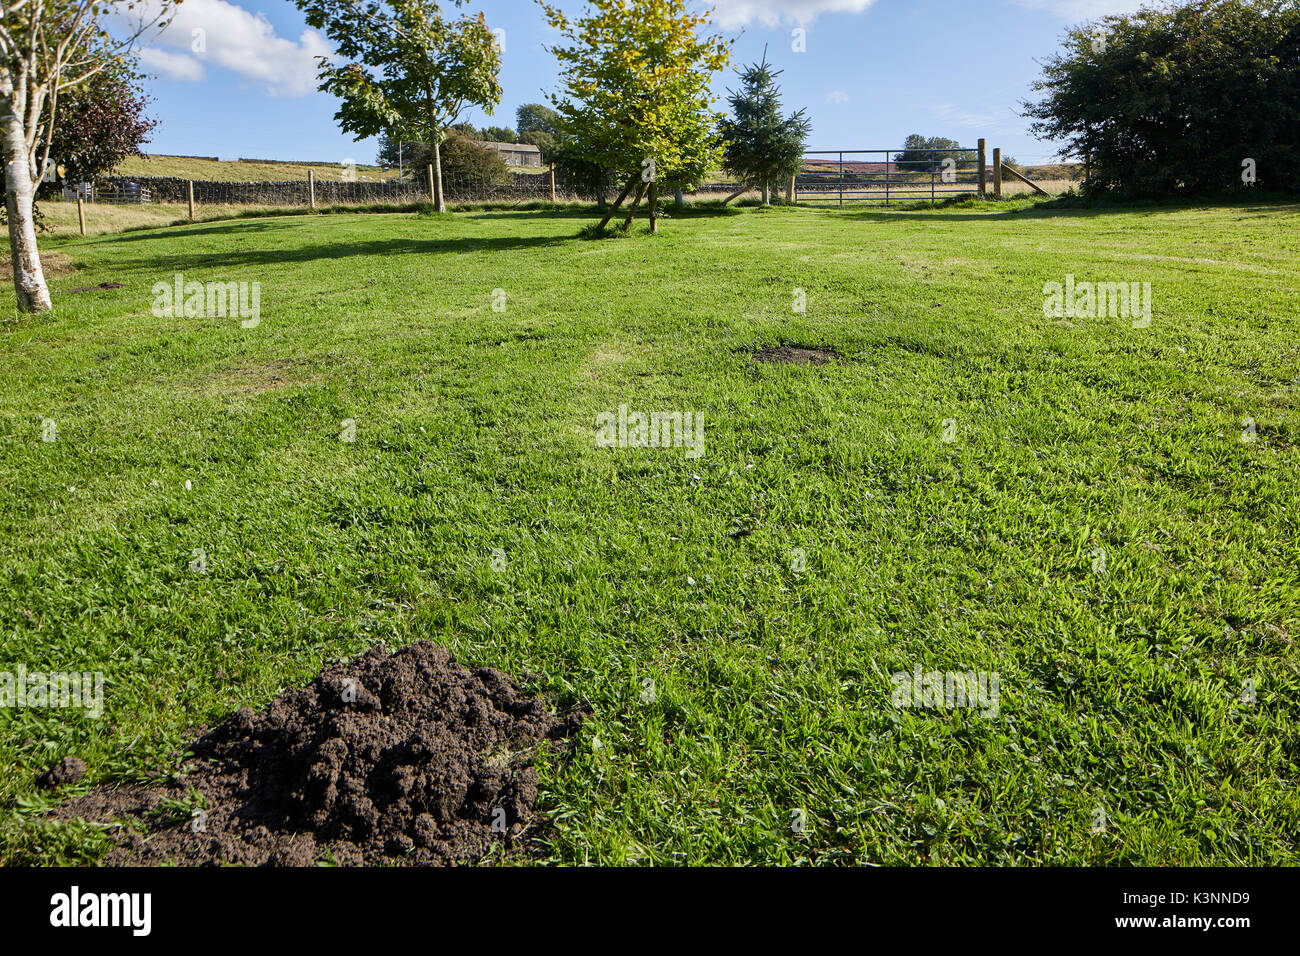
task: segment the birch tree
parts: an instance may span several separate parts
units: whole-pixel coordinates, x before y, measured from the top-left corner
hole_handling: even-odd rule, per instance
[[[0,141],[3,145],[6,211],[17,308],[24,313],[38,313],[51,309],[51,299],[40,262],[33,211],[35,187],[44,177],[50,162],[50,146],[60,93],[85,83],[114,63],[120,62],[151,29],[164,27],[173,2],[104,2],[100,0],[0,0]],[[117,28],[112,34],[105,28],[104,17],[114,12]]]

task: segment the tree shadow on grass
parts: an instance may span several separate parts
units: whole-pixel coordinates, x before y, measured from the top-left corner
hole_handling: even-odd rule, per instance
[[[462,218],[478,222],[499,219],[534,219],[557,220],[588,219],[601,215],[593,206],[585,209],[572,209],[566,208],[530,210],[473,210],[448,214],[458,219]]]
[[[733,206],[722,206],[720,202],[709,202],[698,204],[690,204],[680,207],[670,204],[663,207],[660,218],[674,219],[726,218],[744,215],[753,207]]]
[[[535,236],[466,236],[417,238],[405,237],[377,240],[344,239],[279,249],[237,248],[219,252],[205,251],[146,254],[135,258],[117,257],[115,265],[124,270],[158,271],[164,273],[311,262],[362,256],[402,257],[482,252],[496,253],[553,247],[581,241],[578,232]],[[168,231],[97,237],[86,242],[86,246],[154,241],[172,242],[174,248],[184,250],[183,240],[199,237],[258,238],[296,230],[301,224],[297,216],[270,219],[232,220],[213,224],[171,227]],[[449,214],[445,222],[455,216],[481,226],[495,219],[587,220],[593,224],[599,221],[597,214],[579,209]],[[661,216],[666,222],[675,219],[714,218],[744,214],[740,209],[690,208],[672,209]],[[638,223],[646,218],[644,209],[638,211]]]
[[[1300,204],[1288,196],[1275,199],[1245,201],[1241,199],[1211,198],[1123,203],[1102,202],[1087,204],[1077,200],[1056,200],[1040,202],[1032,206],[1006,210],[968,211],[958,206],[947,208],[940,206],[924,211],[915,209],[892,211],[836,209],[843,217],[860,221],[881,222],[897,221],[914,222],[953,222],[1002,221],[1018,219],[1093,218],[1118,214],[1148,217],[1159,216],[1174,212],[1202,209],[1225,209],[1248,213],[1300,212]]]
[[[511,211],[489,210],[474,210],[456,215],[479,220],[504,219],[528,219],[585,220],[598,223],[605,213],[593,204],[588,206],[553,210],[527,210]],[[679,208],[669,202],[661,207],[660,218],[665,220],[728,217],[743,214],[744,210],[731,207],[724,208],[707,205],[688,205]],[[626,218],[627,209],[626,205],[614,213],[611,223],[620,222]],[[647,207],[643,205],[637,208],[637,220],[643,220],[649,217]]]
[[[108,233],[80,240],[76,245],[91,247],[96,245],[129,243],[147,241],[163,241],[171,239],[213,235],[227,236],[254,233],[262,234],[290,229],[298,225],[303,216],[287,215],[276,217],[259,217],[220,219],[204,222],[134,227],[119,233]]]
[[[844,218],[867,222],[960,222],[1003,221],[1015,219],[1089,218],[1115,212],[1135,213],[1140,211],[1131,209],[1123,210],[1071,209],[1033,213],[1029,210],[1015,210],[980,212],[933,211],[914,211],[880,212],[876,211],[844,212]],[[1158,214],[1159,210],[1141,210],[1148,215]]]
[[[151,270],[165,273],[186,270],[262,266],[286,263],[302,263],[362,256],[387,257],[420,256],[480,252],[492,253],[549,247],[577,241],[572,235],[527,237],[464,237],[440,239],[397,238],[382,240],[350,240],[315,244],[289,249],[237,249],[219,253],[205,252],[149,255],[135,259],[119,258],[115,265],[128,269]]]
[[[469,237],[421,240],[401,239],[367,243],[348,242],[332,243],[306,249],[247,252],[192,256],[193,264],[220,263],[228,264],[289,261],[308,261],[369,254],[407,254],[472,251],[476,248],[502,250],[552,245],[579,238],[576,232],[570,235],[484,239]],[[236,238],[266,235],[300,229],[307,212],[215,220],[206,222],[143,226],[122,232],[67,240],[78,248],[211,237]],[[598,221],[603,214],[594,204],[584,206],[573,204],[552,209],[512,210],[469,210],[423,219],[413,215],[412,222],[451,222],[460,220],[480,225],[495,220]],[[682,207],[666,204],[660,217],[666,220],[727,217],[743,214],[743,210],[707,203]],[[152,256],[148,263],[184,260],[184,256]],[[355,215],[412,215],[408,210],[389,213],[359,213]],[[139,264],[145,260],[118,260],[124,266]],[[638,210],[638,220],[647,218],[644,206]],[[614,219],[620,223],[626,211],[621,209]],[[55,249],[65,243],[53,243]]]

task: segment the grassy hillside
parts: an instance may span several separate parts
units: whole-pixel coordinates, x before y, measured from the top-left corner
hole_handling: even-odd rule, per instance
[[[130,157],[114,170],[114,175],[174,177],[185,179],[232,182],[305,180],[310,169],[321,180],[342,180],[346,168],[340,164],[249,163],[165,156]],[[357,181],[381,181],[398,176],[396,170],[383,170],[373,165],[357,165],[356,170]]]
[[[55,314],[0,323],[0,669],[106,671],[105,715],[96,721],[61,710],[0,709],[0,863],[93,859],[105,842],[94,828],[43,824],[33,774],[69,752],[87,759],[91,784],[171,769],[191,730],[311,679],[324,660],[427,638],[591,713],[574,754],[541,764],[548,859],[600,863],[779,862],[1153,864],[1299,863],[1300,427],[1300,206],[1048,211],[1027,203],[914,212],[775,209],[672,217],[659,237],[582,242],[580,212],[298,217],[202,225],[52,243],[82,269],[54,280]],[[704,412],[705,452],[596,447],[596,416],[619,409]],[[1045,316],[1044,283],[1082,280],[1152,283],[1153,322]],[[261,283],[261,321],[154,315],[152,285],[185,278]],[[997,713],[897,706],[893,675],[915,670],[997,673]],[[785,343],[834,351],[825,366],[757,364],[751,351]]]

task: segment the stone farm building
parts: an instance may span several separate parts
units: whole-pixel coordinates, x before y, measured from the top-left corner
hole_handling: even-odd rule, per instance
[[[515,144],[496,142],[479,142],[478,145],[495,151],[502,160],[509,166],[534,167],[541,166],[541,150],[536,146],[528,144]]]

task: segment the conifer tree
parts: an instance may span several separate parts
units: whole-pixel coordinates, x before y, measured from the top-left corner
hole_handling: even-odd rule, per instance
[[[782,71],[774,71],[767,61],[765,48],[762,61],[740,70],[741,88],[738,92],[728,91],[733,116],[722,121],[721,130],[724,141],[724,168],[743,184],[758,184],[762,189],[764,205],[769,204],[772,184],[784,181],[796,174],[801,165],[805,142],[812,125],[804,109],[783,118],[780,92],[775,81]]]

